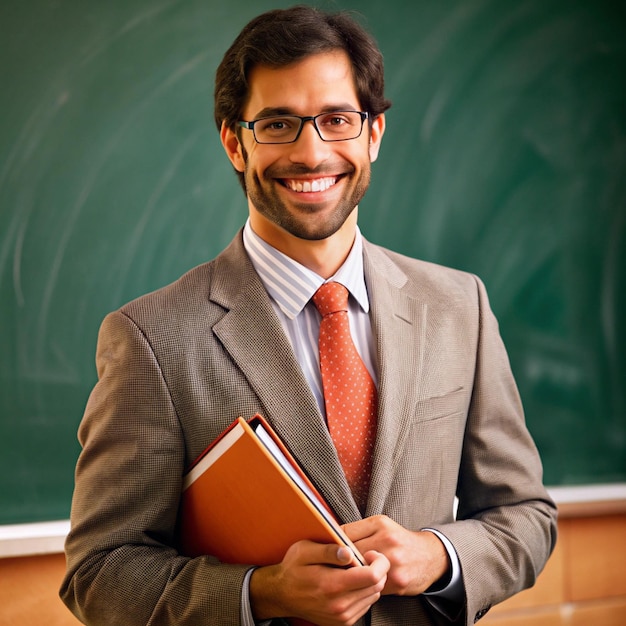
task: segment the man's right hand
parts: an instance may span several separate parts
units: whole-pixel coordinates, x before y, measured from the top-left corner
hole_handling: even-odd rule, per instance
[[[363,566],[351,566],[354,557],[348,548],[305,541],[300,541],[291,546],[280,564],[257,568],[253,573],[250,582],[250,596],[253,614],[256,620],[262,620],[280,617],[296,617],[320,626],[351,626],[378,600],[385,585],[390,564],[386,557],[378,552],[370,551],[363,555],[367,563]]]

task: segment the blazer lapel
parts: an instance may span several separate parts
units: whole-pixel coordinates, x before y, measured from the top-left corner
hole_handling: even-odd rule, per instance
[[[241,369],[264,408],[264,415],[314,483],[328,500],[330,505],[342,521],[352,521],[360,517],[352,498],[326,425],[281,325],[273,309],[266,291],[246,254],[240,236],[218,257],[210,298],[226,309],[224,316],[212,329],[237,366]]]
[[[400,448],[409,428],[413,409],[418,394],[423,362],[426,328],[427,306],[408,295],[401,289],[408,279],[404,273],[379,249],[365,242],[364,268],[370,302],[372,327],[376,342],[378,361],[379,399],[377,439],[374,454],[371,485],[367,509],[367,515],[374,515],[382,512],[395,472],[396,451]]]

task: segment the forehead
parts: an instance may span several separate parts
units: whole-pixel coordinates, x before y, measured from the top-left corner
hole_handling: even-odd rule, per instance
[[[257,66],[249,73],[249,97],[244,110],[244,119],[252,119],[276,111],[305,115],[309,115],[331,109],[361,109],[354,80],[351,63],[345,51],[338,50],[309,56],[302,61],[280,68],[272,68],[265,66]]]

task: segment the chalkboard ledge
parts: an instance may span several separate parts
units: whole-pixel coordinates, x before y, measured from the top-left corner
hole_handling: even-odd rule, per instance
[[[618,484],[552,487],[547,490],[558,506],[560,518],[586,517],[626,513],[626,483]],[[70,528],[69,520],[6,525],[0,525],[0,558],[58,553],[63,551],[65,538]]]
[[[589,517],[620,514],[626,513],[626,483],[600,485],[552,487],[547,489],[557,505],[560,519],[578,517]]]
[[[9,525],[0,525],[0,558],[20,556],[20,557],[63,552],[65,539],[70,529],[70,520],[44,522]]]

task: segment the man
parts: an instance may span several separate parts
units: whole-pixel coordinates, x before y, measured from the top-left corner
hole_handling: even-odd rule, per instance
[[[483,285],[474,276],[401,256],[365,241],[357,227],[358,205],[369,184],[371,163],[377,158],[385,128],[382,58],[374,42],[351,18],[299,7],[262,15],[247,25],[224,57],[216,77],[216,119],[224,149],[239,176],[248,199],[249,220],[230,246],[212,262],[194,269],[172,285],[129,304],[104,319],[97,352],[99,380],[89,401],[79,434],[83,449],[77,468],[71,532],[67,541],[68,572],[61,591],[64,601],[86,624],[253,624],[297,617],[315,624],[425,625],[475,622],[493,604],[534,583],[555,542],[555,510],[541,483],[541,463],[526,427],[516,388]],[[352,568],[345,550],[304,540],[293,545],[276,565],[222,564],[209,555],[191,559],[178,552],[176,530],[182,478],[188,465],[236,417],[258,413],[266,417],[327,499],[367,563]],[[317,288],[327,282],[344,284],[350,292],[348,315],[357,349],[374,386],[375,435],[367,455],[367,486],[363,501],[356,496],[364,480],[348,485],[347,471],[327,423],[330,407],[317,347],[321,319],[314,302]]]

